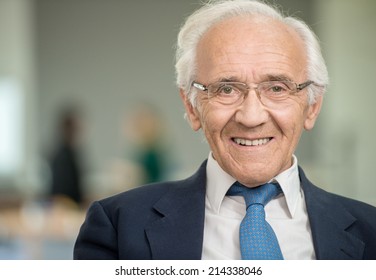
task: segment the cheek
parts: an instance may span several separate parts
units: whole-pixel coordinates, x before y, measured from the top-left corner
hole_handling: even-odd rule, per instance
[[[305,117],[304,112],[299,108],[301,107],[294,107],[286,108],[286,110],[281,110],[272,114],[272,118],[276,124],[277,127],[279,128],[283,138],[288,140],[290,145],[291,144],[298,141],[303,130]]]
[[[228,110],[221,108],[217,108],[214,106],[210,106],[208,103],[206,106],[202,106],[201,112],[200,114],[201,118],[201,122],[202,128],[205,133],[205,134],[208,139],[210,138],[219,137],[224,128],[231,118],[233,113]]]

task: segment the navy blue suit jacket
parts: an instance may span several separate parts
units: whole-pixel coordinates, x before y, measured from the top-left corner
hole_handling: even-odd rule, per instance
[[[185,180],[152,184],[134,189],[94,203],[90,207],[75,244],[74,253],[74,259],[201,259],[203,239],[205,208],[206,163],[205,161],[196,173],[191,177]],[[303,171],[299,169],[301,184],[304,191],[309,219],[311,227],[315,252],[318,259],[376,259],[376,208],[361,202],[335,195],[318,188],[308,181]]]

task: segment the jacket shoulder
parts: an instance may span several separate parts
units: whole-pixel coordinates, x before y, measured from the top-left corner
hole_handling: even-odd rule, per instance
[[[179,181],[170,182],[156,183],[140,186],[134,188],[111,196],[97,201],[106,211],[117,210],[120,208],[132,208],[134,209],[139,207],[143,208],[149,205],[155,204],[158,199],[166,193],[172,188],[175,188],[179,186]]]
[[[167,214],[173,216],[184,214],[192,201],[199,204],[204,200],[205,194],[204,188],[206,175],[205,170],[205,164],[204,163],[195,174],[185,180],[155,183],[138,187],[94,202],[90,205],[75,244],[74,255],[74,259],[152,259],[150,245],[146,233],[151,228],[159,221],[163,221]]]
[[[346,232],[346,238],[353,237],[364,245],[364,259],[376,259],[376,239],[374,238],[376,235],[376,207],[355,199],[346,197],[326,191],[312,184],[306,177],[302,169],[299,170],[301,182],[305,197],[308,212],[312,229],[320,233],[320,238],[317,233],[316,239],[325,240],[330,240],[323,236],[333,230],[341,229],[336,233]],[[329,225],[334,226],[329,230]],[[324,246],[330,246],[328,243]]]
[[[120,211],[144,213],[146,211],[150,211],[157,202],[168,194],[170,194],[173,199],[174,195],[179,196],[183,195],[194,190],[194,188],[200,188],[197,182],[205,183],[206,179],[206,161],[204,161],[197,171],[191,176],[182,180],[168,181],[148,184],[137,187],[133,189],[122,192],[95,202],[101,205],[101,206],[108,215],[110,217]]]

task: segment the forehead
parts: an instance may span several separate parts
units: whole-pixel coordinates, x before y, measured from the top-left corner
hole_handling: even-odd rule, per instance
[[[279,21],[261,16],[239,16],[224,20],[214,25],[204,34],[199,43],[197,49],[197,76],[203,75],[207,78],[214,78],[219,75],[241,75],[243,79],[256,79],[261,76],[283,74],[295,79],[305,71],[306,67],[306,59],[305,50],[303,42],[295,30]]]

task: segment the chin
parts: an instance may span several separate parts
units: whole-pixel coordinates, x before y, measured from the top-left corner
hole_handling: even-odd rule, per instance
[[[238,181],[248,186],[252,187],[260,185],[265,183],[269,181],[275,176],[273,172],[269,172],[271,171],[266,165],[266,167],[260,168],[255,168],[249,167],[251,168],[237,170],[233,172],[232,171],[232,176]],[[266,169],[268,172],[265,172]]]

